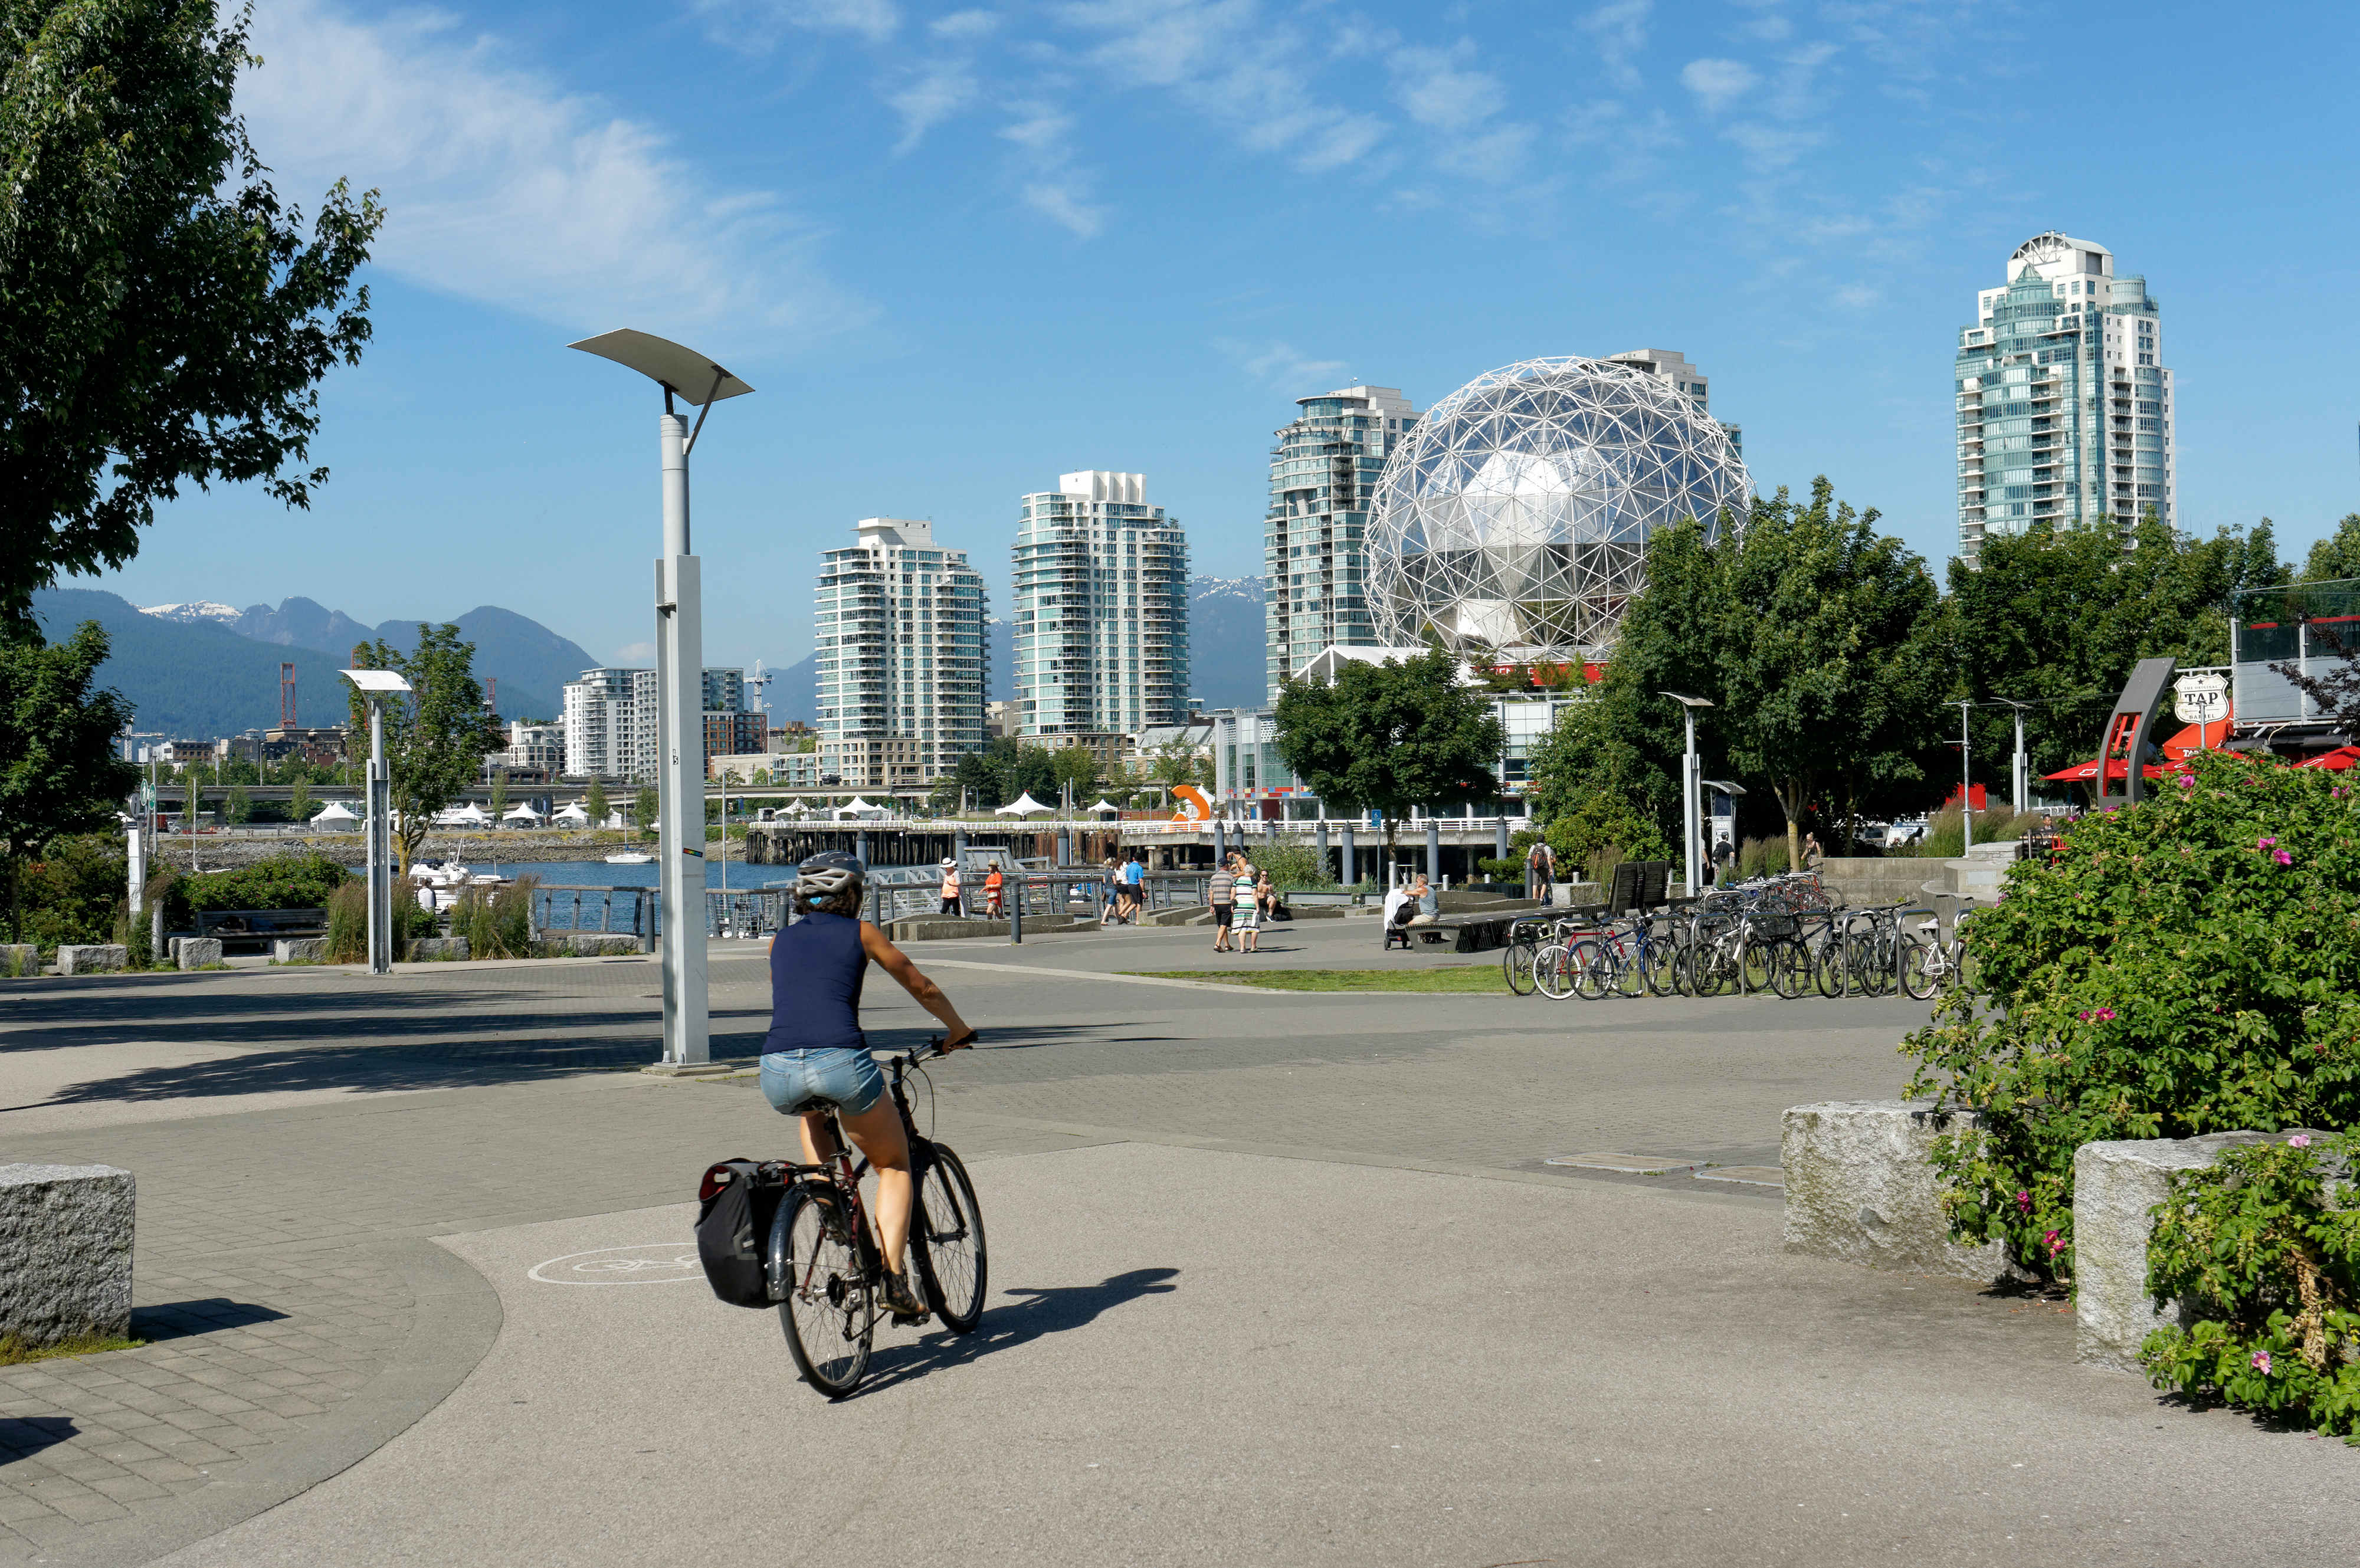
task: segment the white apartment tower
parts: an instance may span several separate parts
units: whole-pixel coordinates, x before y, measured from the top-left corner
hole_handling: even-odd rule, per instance
[[[1611,362],[1632,366],[1651,375],[1694,402],[1699,413],[1710,414],[1709,380],[1676,351],[1641,349],[1609,356]],[[1733,422],[1717,421],[1729,437],[1738,457],[1743,458],[1742,426]]]
[[[1144,727],[1184,722],[1188,711],[1188,556],[1185,534],[1176,521],[1145,501],[1143,474],[1087,470],[1061,475],[1058,490],[1023,495],[1013,554],[1015,730],[1021,736],[1135,734]]]
[[[1278,430],[1271,454],[1269,506],[1265,515],[1267,685],[1269,701],[1275,703],[1281,685],[1328,647],[1374,645],[1378,640],[1365,594],[1367,559],[1363,542],[1371,500],[1385,460],[1416,420],[1416,411],[1396,388],[1358,386],[1296,399],[1301,414]]]
[[[563,685],[562,723],[567,772],[577,776],[628,779],[653,779],[657,758],[658,685],[653,670],[603,667],[585,670],[577,681]]]
[[[815,601],[820,772],[856,789],[914,788],[949,772],[960,756],[983,747],[988,659],[985,584],[963,551],[945,550],[934,540],[932,521],[874,517],[857,523],[855,546],[824,552]]]
[[[2103,246],[2050,231],[2027,241],[2010,256],[2005,285],[1979,291],[1977,321],[1960,330],[1954,373],[1957,415],[1960,553],[1972,566],[1987,537],[2020,532],[2043,518],[2062,522],[2109,517],[2127,529],[2151,508],[2165,525],[2177,526],[2171,371],[2159,363],[2159,303],[2147,293],[2144,276],[2116,276],[2114,256]]]

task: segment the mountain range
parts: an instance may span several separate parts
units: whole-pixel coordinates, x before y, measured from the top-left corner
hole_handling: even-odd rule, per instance
[[[405,652],[414,648],[418,620],[390,620],[373,629],[305,598],[242,610],[204,601],[142,609],[108,592],[54,588],[35,594],[34,612],[51,639],[66,637],[82,621],[95,619],[109,632],[112,654],[97,678],[134,703],[137,728],[176,738],[203,739],[273,727],[279,722],[279,664],[295,663],[299,721],[311,726],[344,723],[348,712],[347,686],[340,675],[355,643],[380,639]],[[475,672],[498,681],[497,706],[503,717],[556,717],[562,711],[561,685],[598,663],[585,650],[521,615],[486,604],[455,618],[464,638],[475,644]]]

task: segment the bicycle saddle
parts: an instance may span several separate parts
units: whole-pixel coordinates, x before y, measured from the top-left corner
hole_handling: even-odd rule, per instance
[[[814,1097],[800,1101],[790,1106],[785,1114],[792,1116],[815,1115],[835,1115],[840,1112],[840,1105],[831,1099]]]

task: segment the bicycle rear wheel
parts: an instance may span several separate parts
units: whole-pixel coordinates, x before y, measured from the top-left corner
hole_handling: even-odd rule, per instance
[[[1614,957],[1605,946],[1594,939],[1585,939],[1569,948],[1574,992],[1585,1000],[1600,999],[1615,985],[1617,973]]]
[[[796,1364],[808,1383],[831,1399],[840,1399],[853,1390],[864,1375],[873,1341],[875,1320],[873,1283],[849,1232],[841,1200],[833,1194],[805,1191],[790,1192],[773,1224],[768,1257],[771,1293],[779,1299],[781,1325]]]
[[[1669,938],[1651,937],[1641,950],[1640,970],[1647,990],[1656,996],[1669,996],[1678,989],[1679,949]]]
[[[1843,995],[1846,985],[1842,945],[1840,938],[1831,937],[1824,940],[1811,958],[1813,980],[1819,992],[1823,997],[1837,998]]]
[[[1572,996],[1574,989],[1573,961],[1568,949],[1562,943],[1552,943],[1539,949],[1534,960],[1535,986],[1544,995],[1553,999],[1561,1000]]]
[[[1900,984],[1905,993],[1913,999],[1925,1000],[1931,997],[1941,984],[1940,960],[1938,949],[1932,944],[1912,942],[1903,947]]]
[[[1808,960],[1800,943],[1792,938],[1781,937],[1773,940],[1767,946],[1766,957],[1771,988],[1782,998],[1794,999],[1799,996],[1808,983]]]
[[[930,1145],[917,1187],[911,1238],[915,1265],[929,1306],[953,1333],[965,1334],[978,1325],[986,1291],[988,1269],[984,1226],[970,1181],[957,1155],[940,1144]]]
[[[1741,995],[1748,995],[1770,987],[1772,984],[1772,943],[1767,941],[1748,941],[1743,945],[1738,960]]]

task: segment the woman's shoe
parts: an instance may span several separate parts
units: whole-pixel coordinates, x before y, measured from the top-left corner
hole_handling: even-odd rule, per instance
[[[885,1307],[896,1323],[908,1324],[922,1321],[928,1315],[928,1309],[913,1290],[906,1274],[889,1271],[884,1273],[881,1284],[881,1294]]]

